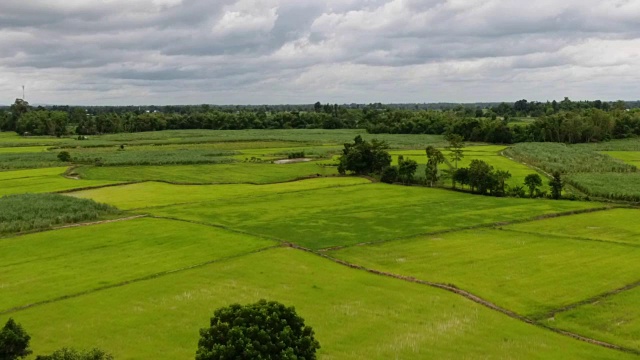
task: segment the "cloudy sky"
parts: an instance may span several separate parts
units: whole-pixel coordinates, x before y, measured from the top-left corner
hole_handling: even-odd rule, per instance
[[[634,100],[640,98],[640,0],[225,0],[0,0],[0,103],[8,104],[21,95],[21,84],[26,85],[28,102],[58,104],[257,104],[333,102],[458,102],[562,99],[565,95],[573,99]]]

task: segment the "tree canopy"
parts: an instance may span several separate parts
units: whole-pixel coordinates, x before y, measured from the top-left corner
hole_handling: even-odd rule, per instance
[[[236,304],[216,310],[210,321],[210,326],[200,330],[200,338],[196,355],[196,360],[232,359],[280,360],[307,360],[316,359],[316,350],[320,348],[319,342],[314,338],[314,333],[311,327],[305,325],[304,320],[296,313],[295,309],[273,301],[260,300],[256,303],[247,305]]]
[[[354,143],[348,143],[344,144],[343,152],[339,159],[339,164],[338,169],[341,174],[345,174],[347,171],[359,175],[380,174],[386,168],[390,166],[391,162],[391,155],[387,152],[388,146],[384,141],[379,141],[374,139],[369,143],[359,135],[354,138]]]
[[[25,358],[33,352],[29,348],[30,337],[20,324],[16,323],[11,317],[0,331],[0,360],[15,360]]]
[[[99,349],[95,349],[83,351],[74,349],[67,348],[63,348],[54,352],[50,355],[40,355],[36,357],[36,360],[112,360],[115,358],[113,356]]]

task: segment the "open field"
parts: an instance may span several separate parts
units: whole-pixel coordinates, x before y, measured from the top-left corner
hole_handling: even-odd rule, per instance
[[[636,288],[626,291],[586,304],[565,312],[556,313],[554,317],[545,321],[551,326],[583,334],[598,339],[640,350],[640,315],[637,310],[640,303],[640,288]]]
[[[612,209],[612,210],[581,214],[565,217],[561,217],[505,226],[505,229],[546,235],[581,238],[624,243],[640,246],[640,228],[638,225],[638,219],[640,215],[640,210],[636,209]]]
[[[117,184],[117,181],[101,180],[76,180],[63,177],[63,173],[68,169],[62,167],[48,168],[27,170],[7,171],[0,172],[0,196],[25,193],[35,193],[56,192],[74,189],[101,186],[113,184]]]
[[[388,240],[425,233],[507,221],[522,220],[538,216],[597,207],[602,205],[596,203],[479,197],[475,197],[470,201],[471,195],[450,192],[446,190],[378,184],[368,184],[355,186],[313,190],[303,192],[265,195],[251,200],[249,207],[245,198],[211,202],[204,202],[149,209],[152,214],[209,223],[266,235],[316,249],[367,242]]]
[[[512,358],[515,353],[518,358],[577,359],[635,358],[634,356],[584,343],[512,319],[452,294],[420,285],[377,276],[338,265],[324,259],[292,249],[275,249],[160,277],[24,310],[10,315],[23,324],[32,336],[33,349],[39,353],[48,352],[65,345],[84,347],[98,346],[113,353],[117,359],[184,359],[193,357],[198,339],[198,329],[205,326],[214,309],[230,303],[249,303],[264,297],[294,305],[299,314],[313,327],[322,346],[319,352],[319,359],[350,359],[429,358],[447,359],[474,358]],[[0,321],[5,321],[8,315],[0,315]]]
[[[268,195],[292,193],[317,189],[359,185],[370,183],[368,179],[353,177],[333,177],[331,178],[318,178],[292,182],[259,185],[239,184],[217,185],[177,185],[153,182],[147,182],[115,187],[86,190],[68,194],[72,196],[92,199],[101,202],[107,202],[121,209],[137,209],[178,204],[190,204],[206,202],[217,203],[242,198],[246,201],[255,201],[255,197]]]
[[[204,165],[149,166],[89,167],[81,167],[76,170],[82,179],[105,181],[164,181],[177,183],[222,184],[244,183],[253,184],[262,184],[289,181],[314,176],[330,176],[338,174],[336,167],[322,166],[315,162],[303,162],[288,164],[254,163],[239,163]]]
[[[112,286],[151,275],[255,251],[276,243],[206,226],[166,220],[144,218],[84,227],[80,227],[44,232],[0,240],[0,313],[12,308],[47,301],[104,287]]]

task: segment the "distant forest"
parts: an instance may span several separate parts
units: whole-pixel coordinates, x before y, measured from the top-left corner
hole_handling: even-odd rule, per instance
[[[94,106],[84,107],[62,106],[31,106],[20,98],[11,106],[0,109],[0,130],[17,132],[22,135],[47,135],[54,136],[77,135],[82,136],[111,133],[152,131],[171,129],[205,129],[228,130],[251,129],[365,129],[371,133],[420,134],[460,134],[464,140],[508,144],[518,142],[554,142],[575,143],[604,141],[610,139],[640,136],[640,102],[572,101],[566,97],[563,101],[541,102],[518,101],[514,103],[432,104],[327,104],[238,106],[190,105],[155,106]]]

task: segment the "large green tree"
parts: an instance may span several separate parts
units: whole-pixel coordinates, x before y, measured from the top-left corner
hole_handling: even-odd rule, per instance
[[[305,325],[304,320],[298,315],[293,307],[288,307],[277,302],[269,302],[261,300],[256,303],[247,305],[236,304],[216,310],[210,321],[210,326],[200,330],[200,338],[196,355],[196,360],[240,359],[289,360],[305,360],[316,359],[316,350],[320,348],[319,342],[314,338],[314,333],[311,327]]]
[[[418,165],[416,161],[409,159],[405,159],[401,154],[398,159],[398,177],[404,184],[408,184],[412,182]]]
[[[338,169],[341,174],[345,174],[348,171],[355,174],[360,175],[380,174],[386,168],[390,166],[391,162],[391,155],[387,152],[388,146],[385,142],[374,139],[369,143],[359,135],[354,138],[354,143],[348,143],[344,144],[343,154],[340,156]]]
[[[20,324],[16,323],[11,317],[0,331],[0,360],[15,360],[24,358],[33,352],[29,348],[30,337]]]

